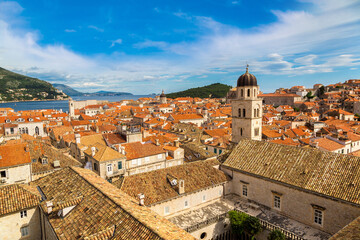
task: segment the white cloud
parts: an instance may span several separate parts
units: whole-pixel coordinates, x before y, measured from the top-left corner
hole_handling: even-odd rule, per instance
[[[64,31],[68,33],[72,33],[77,31],[73,29],[72,29],[65,29]]]
[[[145,41],[134,44],[133,47],[138,48],[140,49],[145,48],[153,47],[161,49],[165,49],[167,48],[169,44],[163,41],[157,41],[145,40]]]
[[[104,32],[104,29],[98,27],[93,25],[89,25],[88,28],[93,29],[99,32]]]
[[[110,45],[111,48],[115,46],[117,44],[122,44],[122,39],[117,39],[112,41],[111,42],[111,47]]]
[[[192,16],[180,11],[174,15],[192,23],[200,29],[203,35],[191,42],[170,43],[163,41],[153,41],[149,39],[132,46],[139,49],[154,47],[162,51],[155,56],[129,56],[125,54],[115,54],[108,56],[84,56],[74,52],[62,45],[40,45],[37,31],[14,28],[13,21],[20,18],[16,15],[22,12],[22,7],[15,2],[0,2],[0,66],[39,77],[52,82],[63,82],[82,89],[92,90],[98,87],[108,90],[115,90],[127,84],[135,92],[143,92],[144,88],[140,89],[136,83],[146,83],[156,88],[160,84],[168,80],[180,82],[195,76],[208,76],[212,74],[228,74],[234,72],[242,71],[248,60],[252,71],[267,74],[289,74],[293,75],[308,74],[319,72],[330,72],[337,68],[344,67],[355,68],[359,65],[360,47],[357,43],[360,39],[360,24],[359,3],[355,1],[344,1],[322,0],[316,1],[305,0],[313,4],[313,9],[305,11],[273,11],[278,21],[251,29],[244,30],[217,22],[212,18],[204,16]],[[87,27],[103,33],[104,29],[89,24]],[[111,47],[122,43],[121,39],[111,41]],[[72,32],[73,28],[64,31]]]

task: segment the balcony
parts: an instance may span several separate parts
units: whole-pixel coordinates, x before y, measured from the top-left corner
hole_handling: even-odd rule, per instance
[[[118,169],[114,170],[115,171],[108,173],[110,172],[106,172],[106,176],[109,177],[113,177],[123,175],[125,174],[125,169]]]

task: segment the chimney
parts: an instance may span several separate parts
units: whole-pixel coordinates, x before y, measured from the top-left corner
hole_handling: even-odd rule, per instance
[[[78,133],[75,134],[76,143],[79,144],[81,143],[80,138],[80,134]]]
[[[126,155],[125,148],[126,147],[120,146],[119,147],[119,152],[124,155]]]
[[[96,148],[95,147],[91,147],[91,152],[93,157],[96,153]]]
[[[156,146],[160,146],[159,139],[155,139],[156,145]]]
[[[179,193],[180,194],[184,194],[185,193],[185,189],[183,188],[185,188],[184,184],[184,180],[180,179],[182,180],[179,180],[179,191],[178,189]]]
[[[144,206],[144,201],[145,195],[141,193],[139,195],[138,193],[139,199],[139,204],[140,206]]]
[[[175,140],[174,143],[175,143],[175,147],[179,147],[179,140]]]
[[[51,214],[53,205],[52,201],[48,201],[47,203],[46,201],[47,213],[50,214]]]

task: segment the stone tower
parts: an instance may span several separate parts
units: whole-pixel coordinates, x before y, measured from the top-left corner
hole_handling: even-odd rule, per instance
[[[261,140],[262,134],[262,99],[258,98],[259,88],[256,77],[248,72],[248,65],[245,73],[239,77],[237,81],[237,85],[234,98],[231,103],[232,109],[232,141],[236,143],[245,138],[255,140]]]
[[[71,97],[70,99],[69,97],[69,118],[71,119],[75,117],[75,111],[74,102]]]
[[[165,94],[163,89],[162,92],[160,96],[160,103],[162,104],[166,104],[167,103],[167,99]]]

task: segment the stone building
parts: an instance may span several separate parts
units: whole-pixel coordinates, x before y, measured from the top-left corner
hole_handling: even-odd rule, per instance
[[[160,104],[166,104],[167,103],[167,99],[165,94],[163,89],[162,92],[160,96]]]
[[[260,96],[263,100],[263,103],[266,104],[277,106],[282,105],[287,105],[294,106],[296,102],[300,102],[302,101],[302,97],[296,94],[286,93],[268,93],[266,94],[259,94],[259,98]]]
[[[191,228],[205,220],[204,218],[195,217],[193,211],[205,211],[213,205],[217,205],[219,201],[224,195],[224,190],[230,178],[223,172],[215,168],[213,164],[217,162],[212,160],[210,161],[199,161],[179,166],[171,167],[150,172],[128,176],[112,183],[133,198],[143,201],[145,205],[158,214],[165,217],[179,226],[183,228]],[[205,229],[199,228],[191,234],[198,239],[211,239],[211,237],[222,232],[225,229],[219,229],[215,235],[214,231],[206,226]],[[181,221],[184,217],[192,220]]]
[[[140,204],[99,176],[90,170],[76,167],[69,167],[53,173],[32,183],[42,194],[42,201],[39,205],[41,220],[40,224],[41,228],[41,234],[36,235],[34,239],[51,240],[74,239],[142,239],[165,240],[174,240],[178,239],[187,240],[196,240],[191,235],[149,209],[149,208]]]
[[[37,240],[41,238],[40,217],[40,212],[38,208],[40,201],[40,194],[35,187],[31,187],[24,184],[14,184],[0,187],[0,235],[2,240],[12,240],[16,239]]]
[[[94,144],[89,146],[89,148],[84,151],[85,156],[85,160],[90,169],[96,173],[101,177],[105,179],[110,179],[115,176],[122,175],[125,173],[125,165],[126,157],[117,151],[109,147],[99,143]]]
[[[26,143],[19,143],[21,144],[4,145],[0,147],[0,185],[19,183],[26,183],[31,181],[31,162],[29,149]]]
[[[238,196],[245,202],[249,201],[257,205],[257,208],[276,213],[289,222],[294,221],[305,225],[302,232],[298,228],[298,234],[305,239],[326,239],[344,227],[360,215],[359,185],[360,167],[360,158],[348,155],[320,151],[315,149],[309,149],[280,145],[272,143],[248,140],[242,140],[233,151],[221,167],[223,171],[232,177],[230,191]],[[271,223],[282,224],[282,228],[289,228],[284,222],[280,223],[274,218]],[[267,219],[265,215],[259,214],[257,217]]]
[[[232,142],[238,143],[242,139],[247,138],[257,140],[261,140],[262,126],[262,100],[258,96],[259,92],[259,88],[256,77],[248,72],[248,66],[245,73],[238,78],[235,97],[231,100],[232,114]]]

